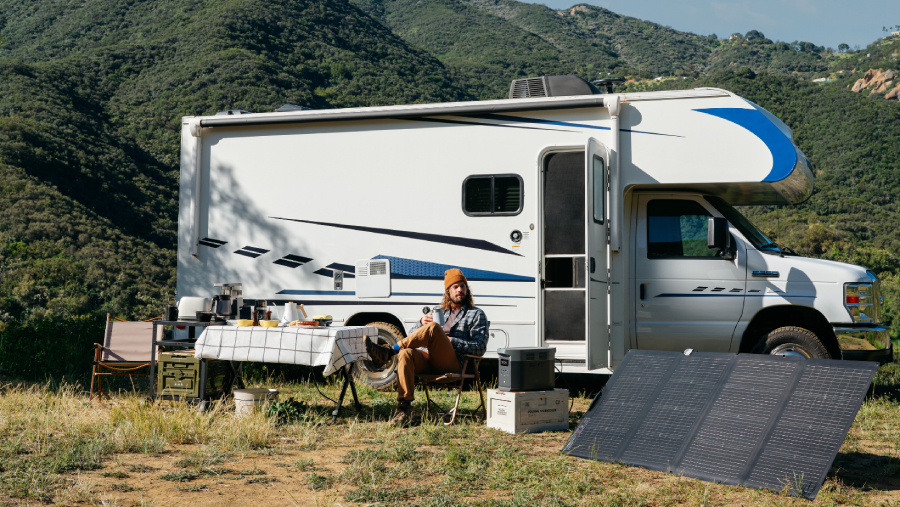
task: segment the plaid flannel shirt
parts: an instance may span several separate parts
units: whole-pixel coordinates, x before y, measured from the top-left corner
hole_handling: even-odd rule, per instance
[[[483,311],[476,307],[463,307],[457,317],[448,335],[461,365],[465,358],[461,355],[466,354],[478,356],[483,356],[487,348],[488,334],[488,322]],[[411,333],[422,326],[421,319],[410,329]]]

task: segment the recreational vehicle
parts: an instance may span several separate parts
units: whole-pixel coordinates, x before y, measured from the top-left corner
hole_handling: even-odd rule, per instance
[[[182,118],[177,296],[209,297],[216,283],[241,283],[245,303],[264,299],[277,315],[286,302],[302,304],[313,313],[331,315],[336,325],[377,325],[384,343],[397,342],[441,297],[443,272],[455,266],[466,274],[476,302],[490,320],[487,358],[502,347],[553,346],[563,371],[610,374],[630,349],[750,352],[839,359],[890,360],[892,352],[887,329],[880,323],[882,300],[876,275],[862,267],[800,256],[768,239],[735,206],[797,204],[811,196],[814,178],[807,159],[794,143],[791,129],[765,109],[728,91],[710,88],[649,93],[605,93],[578,77],[554,76],[514,81],[506,100],[320,110],[299,110],[254,114],[234,110],[222,115]],[[392,365],[379,369],[367,363],[359,371],[373,386],[394,381]]]

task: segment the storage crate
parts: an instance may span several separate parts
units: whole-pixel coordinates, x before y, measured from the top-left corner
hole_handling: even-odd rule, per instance
[[[192,350],[165,352],[160,354],[158,363],[157,396],[174,396],[182,398],[190,398],[207,399],[220,396],[230,391],[232,380],[231,369],[226,361],[194,358]],[[201,386],[202,366],[205,362],[206,368],[206,381],[205,386]]]
[[[488,407],[487,426],[511,433],[526,433],[565,430],[569,428],[568,401],[568,389],[558,389],[543,391],[512,392],[488,389]]]

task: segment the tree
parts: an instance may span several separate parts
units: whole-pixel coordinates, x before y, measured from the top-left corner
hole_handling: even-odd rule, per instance
[[[849,45],[845,43],[842,43],[838,45],[838,50],[842,53],[846,52],[850,47]]]
[[[747,40],[751,41],[756,40],[765,39],[765,38],[764,34],[756,30],[752,30],[748,32],[747,32],[745,36],[744,36]]]

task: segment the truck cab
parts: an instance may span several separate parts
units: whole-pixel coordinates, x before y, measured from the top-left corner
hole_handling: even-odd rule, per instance
[[[844,263],[803,257],[771,241],[734,207],[720,197],[687,191],[636,190],[632,197],[633,256],[629,283],[633,288],[632,348],[679,351],[687,349],[721,352],[753,352],[811,358],[840,358],[891,361],[891,346],[887,328],[881,325],[882,298],[877,277],[865,268]],[[712,245],[718,235],[719,245]]]

